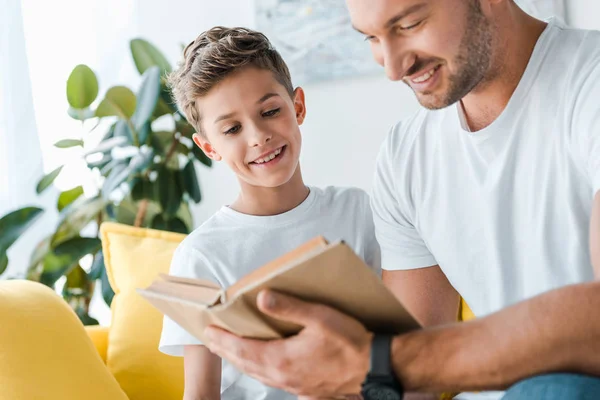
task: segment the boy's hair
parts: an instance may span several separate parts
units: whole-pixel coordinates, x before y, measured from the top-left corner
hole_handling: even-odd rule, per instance
[[[283,85],[292,99],[294,92],[289,71],[281,56],[273,47],[268,39],[264,34],[245,28],[238,27],[232,28],[217,26],[201,34],[185,48],[182,61],[174,72],[168,75],[167,80],[176,104],[198,133],[202,134],[200,117],[196,102],[205,95],[217,84],[230,74],[246,66],[251,66],[271,71],[278,82]]]

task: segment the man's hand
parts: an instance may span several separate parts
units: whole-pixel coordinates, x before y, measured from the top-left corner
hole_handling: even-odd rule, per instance
[[[282,389],[296,395],[334,398],[359,393],[369,367],[369,357],[372,335],[358,321],[327,306],[305,302],[293,297],[270,291],[262,291],[258,297],[257,304],[262,312],[278,319],[295,323],[305,327],[296,335],[285,339],[266,341],[240,338],[224,330],[214,327],[207,328],[205,333],[210,342],[209,347],[211,351],[226,359],[243,372],[270,386]]]

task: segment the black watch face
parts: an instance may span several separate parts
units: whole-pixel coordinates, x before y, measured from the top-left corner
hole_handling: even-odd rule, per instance
[[[382,385],[376,385],[370,387],[364,391],[363,395],[366,400],[402,400],[402,397],[400,393],[394,389],[390,387]]]

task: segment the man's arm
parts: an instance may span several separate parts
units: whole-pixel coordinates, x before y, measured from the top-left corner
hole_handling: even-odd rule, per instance
[[[184,373],[185,377],[184,394],[184,400],[220,400],[221,373],[221,358],[210,352],[204,345],[189,345],[184,347]]]
[[[600,281],[554,290],[491,315],[474,321],[429,328],[398,336],[393,341],[393,366],[407,391],[460,391],[501,389],[529,376],[552,371],[571,371],[600,376]],[[286,295],[263,292],[259,298],[259,306],[262,311],[276,318],[301,324],[305,327],[299,334],[287,339],[268,341],[244,339],[214,327],[207,329],[211,350],[230,361],[242,371],[269,385],[300,395],[331,397],[342,394],[358,393],[368,369],[371,334],[355,320],[331,308],[318,304],[308,303]]]
[[[424,327],[456,322],[460,298],[459,294],[449,282],[438,265],[430,267],[417,269],[397,271],[383,271],[382,279],[384,283],[417,320]]]

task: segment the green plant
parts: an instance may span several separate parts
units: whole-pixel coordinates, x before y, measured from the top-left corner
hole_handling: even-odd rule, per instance
[[[82,126],[93,122],[95,126],[80,137],[61,140],[54,145],[60,148],[79,147],[87,169],[98,175],[97,193],[90,196],[79,186],[60,193],[56,203],[60,218],[55,230],[32,249],[31,260],[25,278],[41,282],[53,288],[61,277],[66,276],[63,295],[85,324],[97,323],[87,312],[96,281],[100,280],[104,299],[109,305],[114,294],[108,283],[97,229],[102,222],[108,220],[133,225],[184,233],[188,233],[194,225],[188,204],[201,202],[201,193],[196,172],[196,163],[211,167],[211,161],[190,140],[195,131],[173,103],[165,83],[165,75],[172,70],[169,63],[156,47],[141,38],[130,41],[131,54],[136,67],[142,77],[140,86],[135,94],[126,86],[115,86],[108,89],[103,99],[93,108],[99,89],[98,81],[94,72],[84,64],[74,68],[67,81],[68,114],[74,119],[82,121]],[[36,207],[24,207],[0,218],[0,275],[6,270],[8,263],[7,251],[20,235],[32,226],[42,213],[43,209]],[[38,194],[50,187],[62,170],[62,166],[41,178],[36,189]],[[166,119],[173,128],[168,130],[155,129],[155,123],[159,117],[163,123]],[[81,259],[92,256],[91,267],[86,270],[81,266]],[[99,133],[98,125],[106,125],[104,134]],[[98,143],[90,149],[87,143]]]

